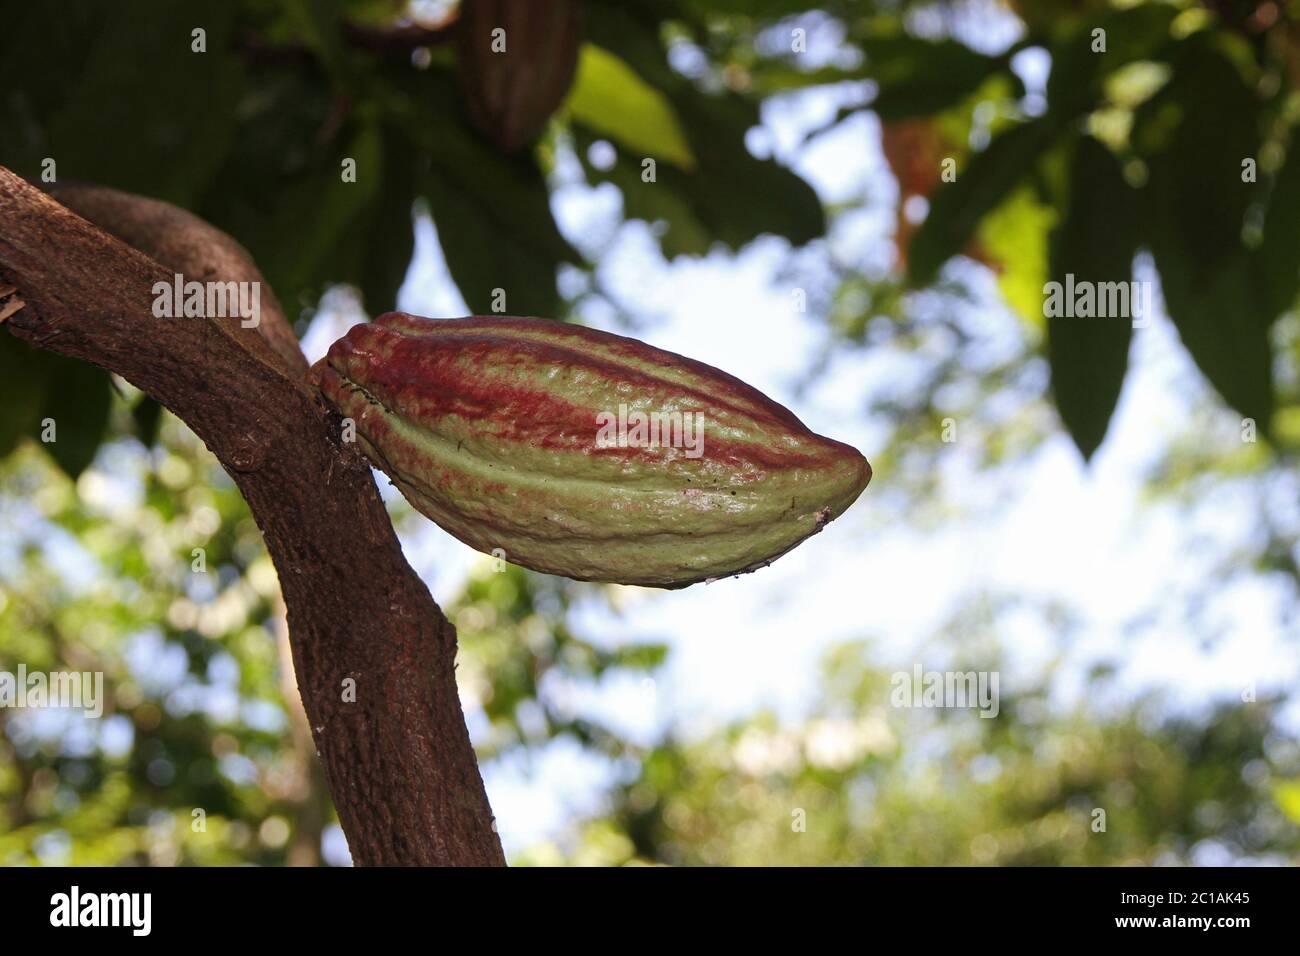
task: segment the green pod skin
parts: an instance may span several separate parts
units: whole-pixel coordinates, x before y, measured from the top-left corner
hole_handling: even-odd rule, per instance
[[[758,569],[818,531],[852,505],[871,479],[870,465],[855,448],[810,432],[790,411],[734,377],[709,366],[623,336],[547,320],[501,317],[432,320],[394,312],[350,330],[313,369],[313,379],[329,402],[354,423],[361,448],[374,464],[386,472],[414,507],[464,543],[487,554],[502,549],[507,560],[531,569],[582,580],[673,588]],[[637,432],[637,412],[667,416],[673,427]],[[696,432],[676,422],[703,424]],[[619,417],[630,426],[619,436]]]

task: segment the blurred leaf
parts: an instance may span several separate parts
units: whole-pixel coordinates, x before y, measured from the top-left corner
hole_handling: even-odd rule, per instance
[[[803,0],[683,0],[680,4],[682,9],[700,19],[706,19],[711,16],[726,14],[768,19],[797,15],[808,11],[808,3]],[[844,0],[839,0],[838,5],[843,5]],[[838,4],[832,3],[827,6],[834,6]]]
[[[1051,47],[1051,71],[1048,78],[1047,95],[1050,112],[1064,121],[1095,108],[1102,99],[1105,79],[1122,67],[1137,60],[1156,57],[1171,45],[1170,26],[1178,11],[1173,5],[1145,3],[1085,18],[1077,28]],[[1104,30],[1106,52],[1094,52],[1094,30]]]
[[[701,151],[702,164],[691,174],[667,165],[656,166],[654,182],[643,179],[643,158],[616,145],[617,160],[609,170],[593,167],[586,151],[594,138],[579,127],[574,134],[589,181],[614,183],[623,195],[625,217],[665,224],[658,237],[665,256],[706,254],[713,242],[721,242],[735,249],[766,233],[781,234],[797,245],[824,233],[824,215],[818,197],[802,179],[775,163],[756,160],[745,150],[743,157],[732,150],[730,160],[720,154],[733,148],[718,142]],[[737,177],[722,174],[731,165],[748,171]],[[787,207],[771,200],[780,195],[795,200]]]
[[[965,169],[959,171],[955,181],[940,187],[934,195],[929,213],[911,241],[909,249],[909,283],[921,286],[932,281],[944,263],[965,248],[984,216],[997,207],[1032,169],[1056,133],[1056,127],[1042,118],[1012,128],[995,138],[984,151],[972,157]]]
[[[746,91],[761,95],[767,95],[808,88],[848,82],[859,82],[866,77],[863,68],[846,68],[827,66],[810,69],[801,69],[782,60],[759,61],[750,70],[750,80]],[[856,106],[840,107],[843,113],[869,108]]]
[[[746,132],[761,123],[757,107],[735,94],[709,96],[683,91],[671,95],[699,163],[692,174],[661,165],[657,170],[658,182],[641,184],[644,189],[654,189],[665,183],[679,191],[690,203],[697,218],[719,239],[735,249],[766,233],[780,235],[794,245],[803,245],[825,234],[826,222],[821,201],[811,186],[791,170],[774,160],[754,158],[745,144]]]
[[[596,168],[591,162],[588,151],[595,138],[584,129],[574,128],[575,146],[589,183],[609,182],[618,187],[623,197],[623,216],[628,219],[638,219],[657,226],[657,234],[663,254],[670,259],[680,255],[705,255],[708,251],[713,237],[696,216],[689,201],[676,189],[664,183],[657,189],[642,189],[640,160],[615,146],[616,160],[609,169]]]
[[[638,670],[651,670],[660,666],[666,661],[669,649],[666,644],[654,644],[640,643],[621,646],[609,655],[609,661],[607,666],[627,668]]]
[[[735,249],[766,233],[779,235],[798,246],[825,234],[825,215],[816,192],[799,176],[773,159],[757,159],[746,146],[746,133],[762,123],[757,105],[735,93],[704,94],[670,68],[658,32],[660,23],[646,8],[594,0],[584,8],[586,29],[592,41],[615,54],[649,84],[662,92],[673,106],[697,163],[692,173],[659,164],[655,183],[640,183],[641,190],[668,187],[683,198],[700,224],[716,239]],[[638,184],[625,181],[625,195]]]
[[[78,0],[50,0],[40,4],[13,5],[3,14],[4,29],[0,31],[0,130],[0,163],[25,175],[38,176],[42,159],[51,155],[46,122],[55,109],[65,102],[79,82],[98,36],[106,29],[111,12],[107,4],[93,4]]]
[[[161,405],[149,395],[143,395],[132,409],[132,417],[138,437],[146,447],[151,447],[156,443],[163,410]]]
[[[1078,282],[1090,282],[1100,289],[1103,283],[1129,283],[1137,244],[1137,204],[1134,192],[1124,180],[1121,166],[1108,149],[1090,136],[1080,138],[1074,153],[1066,211],[1051,241],[1052,280],[1066,287],[1068,273]],[[1131,316],[1087,317],[1060,315],[1048,317],[1048,350],[1053,392],[1062,420],[1086,461],[1102,442],[1122,388],[1132,333]]]
[[[927,40],[900,33],[893,36],[876,36],[864,38],[859,44],[867,58],[864,75],[878,84],[878,93],[869,106],[884,120],[893,120],[941,112],[965,99],[996,71],[1008,69],[1005,58],[985,56],[954,40]]]
[[[1153,151],[1147,161],[1150,179],[1145,189],[1142,224],[1160,274],[1167,309],[1196,364],[1229,405],[1267,429],[1274,403],[1269,328],[1272,318],[1268,291],[1259,279],[1259,262],[1241,241],[1246,212],[1259,187],[1242,181],[1242,159],[1259,155],[1259,102],[1238,71],[1210,42],[1186,42],[1180,50],[1171,82],[1139,110],[1133,138]]]
[[[328,131],[338,126],[340,102],[313,71],[261,67],[249,73],[256,90],[240,105],[241,121],[238,137],[217,180],[213,182],[208,204],[204,206],[205,217],[217,223],[232,216],[228,209],[233,203],[238,211],[247,206],[261,215],[274,206],[283,190],[319,162],[318,153],[335,139],[327,137]]]
[[[48,121],[49,155],[57,159],[59,179],[83,179],[189,206],[218,170],[236,135],[239,99],[243,88],[243,67],[229,48],[235,12],[234,5],[216,0],[179,4],[161,0],[130,0],[114,5],[114,11],[84,66],[73,65],[82,77]],[[192,30],[206,30],[207,53],[191,52]]]
[[[1010,197],[984,219],[978,234],[976,248],[993,261],[998,277],[998,287],[1010,306],[1029,324],[1037,328],[1043,324],[1043,288],[1048,279],[1049,268],[1048,236],[1057,219],[1057,211],[1040,200],[1035,189],[1025,185],[1015,190]]]
[[[522,233],[530,230],[513,231],[511,222],[494,218],[490,200],[453,182],[439,170],[425,176],[422,184],[430,202],[439,240],[449,269],[464,300],[474,314],[485,315],[494,312],[494,290],[501,289],[505,292],[504,309],[510,314],[557,318],[562,308],[556,286],[556,274],[561,258],[531,245]],[[550,221],[548,195],[541,175],[526,155],[519,162],[518,182],[528,175],[535,182],[528,208],[519,210],[519,218],[530,217],[534,232]]]
[[[624,0],[584,0],[583,25],[587,38],[593,43],[614,53],[648,83],[661,91],[668,92],[683,81],[682,77],[670,68],[660,36],[661,23],[654,10],[637,3],[629,3]]]
[[[581,257],[560,233],[552,213],[546,180],[532,153],[503,156],[462,122],[455,89],[448,76],[433,71],[390,75],[393,86],[386,101],[393,122],[407,132],[433,166],[420,176],[420,186],[429,200],[443,253],[460,293],[475,314],[491,314],[494,289],[504,289],[509,314],[558,318],[562,305],[556,286],[556,273],[561,262],[581,263]]]
[[[39,353],[26,343],[0,328],[0,399],[3,403],[4,414],[0,416],[0,457],[8,455],[22,438],[36,432],[46,389],[46,368]]]
[[[298,243],[316,216],[322,215],[321,200],[336,202],[353,194],[335,196],[332,186],[341,185],[339,159],[348,148],[337,133],[325,140],[324,132],[337,126],[338,105],[316,73],[262,68],[251,73],[257,91],[241,106],[242,120],[238,138],[224,166],[205,195],[199,214],[241,242],[249,251],[294,322],[305,303],[314,302],[325,282],[349,278],[322,274],[320,269],[304,280],[293,275],[298,269]],[[374,184],[362,168],[353,190]],[[361,247],[365,238],[350,230],[343,239]],[[295,289],[284,283],[302,283]]]
[[[42,445],[67,476],[75,480],[92,461],[107,427],[112,390],[108,374],[96,366],[51,353],[44,353],[41,360],[48,365],[48,385],[39,416],[41,421],[52,419],[55,424],[55,440]],[[33,433],[39,442],[41,424],[37,422]]]
[[[330,282],[358,281],[368,236],[362,226],[365,213],[384,181],[382,137],[375,123],[364,123],[338,151],[323,151],[312,172],[297,177],[283,190],[269,215],[241,223],[234,234],[242,238],[293,321],[298,307],[314,303]],[[347,158],[356,160],[356,181],[346,183],[342,178],[342,161]]]
[[[633,153],[656,157],[689,171],[696,163],[672,106],[662,94],[644,81],[625,63],[612,53],[591,44],[582,46],[576,80],[566,106],[574,120],[597,133],[611,138]]]
[[[1262,240],[1258,250],[1266,314],[1273,318],[1292,307],[1300,290],[1300,134],[1293,128],[1286,159],[1275,177],[1262,230]]]
[[[345,82],[348,76],[346,54],[341,35],[342,12],[339,0],[285,0],[284,7],[289,20],[295,30],[318,57],[335,80]]]
[[[411,264],[414,246],[413,204],[417,191],[417,155],[402,130],[385,128],[383,174],[379,187],[381,192],[366,214],[364,259],[359,281],[366,308],[373,316],[396,308],[398,292]]]
[[[1300,780],[1288,780],[1274,784],[1273,793],[1275,801],[1286,817],[1294,823],[1300,826]]]

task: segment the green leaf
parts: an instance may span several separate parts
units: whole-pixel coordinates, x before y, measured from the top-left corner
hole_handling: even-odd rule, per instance
[[[591,183],[608,182],[618,187],[623,197],[623,215],[629,219],[638,219],[654,225],[664,255],[671,258],[681,255],[706,255],[714,237],[699,220],[690,202],[680,190],[661,180],[655,189],[642,188],[640,159],[616,148],[616,160],[612,167],[602,170],[592,165],[587,152],[595,137],[577,126],[574,133],[578,156]]]
[[[704,100],[698,103],[680,99],[682,117],[692,117],[692,141],[706,141],[705,129],[714,128],[713,140],[698,146],[699,164],[692,173],[667,165],[657,165],[653,182],[643,178],[643,158],[616,145],[618,159],[612,169],[595,169],[584,155],[592,137],[580,127],[574,130],[588,177],[592,182],[609,181],[618,186],[623,195],[625,216],[666,225],[659,237],[665,255],[704,255],[715,241],[736,249],[764,234],[778,234],[799,245],[825,234],[825,219],[820,200],[810,186],[796,174],[773,161],[755,159],[744,146],[744,131],[748,129],[747,105]]]
[[[641,77],[657,89],[668,92],[684,81],[669,65],[660,35],[661,24],[658,12],[637,4],[630,4],[623,0],[586,0],[583,11],[585,35],[591,42],[616,54]]]
[[[1089,282],[1096,288],[1116,288],[1101,283],[1129,283],[1137,244],[1136,196],[1125,180],[1119,163],[1106,147],[1091,137],[1082,137],[1074,153],[1066,212],[1051,241],[1052,280],[1065,288],[1072,274],[1074,284]],[[1053,392],[1060,417],[1086,461],[1103,441],[1118,400],[1127,368],[1134,306],[1129,298],[1129,316],[1083,317],[1064,314],[1048,317],[1048,354]]]
[[[665,183],[679,192],[691,205],[697,218],[718,239],[735,249],[764,234],[776,234],[799,246],[824,235],[827,223],[821,202],[813,188],[793,171],[772,159],[756,159],[744,144],[747,131],[761,122],[757,107],[738,95],[708,96],[692,89],[675,92],[670,96],[684,124],[699,165],[691,174],[664,165],[657,168],[657,182],[640,184],[650,191]]]
[[[421,173],[419,182],[429,200],[443,253],[460,293],[475,314],[491,314],[497,289],[505,290],[505,308],[510,314],[558,317],[562,304],[556,288],[556,273],[561,262],[579,264],[583,260],[560,233],[551,212],[548,186],[535,156],[527,153],[504,157],[462,122],[456,90],[448,76],[435,71],[390,74],[385,104],[390,121],[406,131],[433,168]]]
[[[634,154],[656,157],[688,171],[695,167],[695,159],[672,105],[664,95],[643,80],[623,61],[613,54],[593,44],[585,44],[582,48],[575,82],[566,105],[573,120],[617,142]]]
[[[50,115],[74,94],[99,35],[107,29],[111,11],[107,4],[93,4],[78,0],[49,0],[39,4],[11,5],[3,15],[4,30],[0,30],[0,125],[0,163],[22,174],[35,177],[41,172],[41,160],[52,155],[46,127]]]
[[[803,69],[785,60],[765,60],[755,63],[750,69],[750,80],[746,91],[764,96],[813,87],[830,85],[847,82],[859,82],[867,76],[861,67],[851,68],[824,66],[811,69]],[[865,106],[852,105],[840,108],[846,112],[869,108]]]
[[[46,391],[46,367],[41,361],[41,354],[26,343],[0,329],[0,399],[5,411],[0,417],[0,457],[8,455],[24,436],[35,433]]]
[[[156,442],[161,421],[163,408],[156,400],[147,395],[143,395],[132,409],[132,418],[138,435],[141,441],[146,447],[150,447]]]
[[[1049,277],[1048,237],[1057,219],[1056,211],[1040,199],[1037,190],[1027,184],[1015,190],[1010,197],[984,219],[978,233],[979,248],[997,262],[997,280],[999,289],[1009,305],[1034,328],[1041,328],[1043,321],[1043,288]]]
[[[1260,272],[1267,314],[1275,318],[1293,305],[1300,290],[1300,133],[1293,129],[1286,159],[1275,176],[1262,229],[1262,240],[1259,247]]]
[[[107,373],[95,366],[48,352],[41,359],[48,364],[48,385],[40,413],[40,420],[52,419],[55,427],[55,440],[43,445],[60,468],[74,481],[92,461],[107,427],[112,390]],[[39,440],[40,422],[33,433]]]
[[[1160,276],[1166,305],[1184,343],[1199,368],[1228,404],[1267,430],[1274,406],[1269,328],[1274,314],[1269,301],[1271,294],[1260,280],[1260,260],[1241,240],[1246,213],[1260,186],[1242,181],[1242,159],[1259,155],[1259,102],[1234,65],[1209,42],[1187,42],[1180,52],[1170,84],[1139,110],[1133,137],[1152,151],[1148,159],[1149,183],[1143,191],[1143,222]]]
[[[933,280],[942,265],[965,248],[984,217],[1001,203],[1033,168],[1056,134],[1056,127],[1044,119],[1038,119],[1012,128],[996,137],[985,150],[972,158],[967,167],[959,172],[955,181],[940,188],[933,197],[929,213],[909,245],[909,283],[922,286]]]
[[[1102,100],[1105,79],[1122,67],[1137,60],[1155,57],[1171,44],[1170,26],[1178,11],[1172,5],[1144,3],[1085,19],[1078,28],[1050,47],[1052,67],[1047,86],[1047,96],[1050,113],[1064,121],[1094,109]],[[1094,52],[1096,30],[1104,30],[1105,52]]]
[[[1300,780],[1284,780],[1272,785],[1274,800],[1285,816],[1295,824],[1300,826]]]
[[[226,228],[242,240],[283,303],[292,322],[300,308],[313,305],[330,282],[358,282],[366,250],[365,217],[385,178],[382,136],[376,123],[361,124],[341,147],[322,151],[310,172],[289,179],[266,215],[246,207],[228,218]],[[356,181],[343,181],[343,159],[356,161]]]
[[[423,177],[424,192],[428,196],[443,253],[449,269],[464,300],[473,314],[491,314],[499,306],[509,314],[559,318],[561,303],[556,286],[556,273],[562,258],[530,244],[523,231],[513,231],[511,222],[492,216],[492,202],[481,193],[465,189],[440,168]],[[518,209],[518,219],[531,218],[534,232],[550,221],[547,189],[540,172],[525,159],[519,163],[518,179],[531,178],[533,194],[527,208]],[[495,299],[497,289],[504,291],[504,303]]]
[[[996,71],[1004,70],[1011,75],[1003,58],[985,56],[954,40],[927,40],[901,34],[865,37],[859,44],[867,58],[864,75],[878,84],[878,94],[868,106],[885,121],[938,113],[965,100]]]
[[[366,241],[359,283],[367,310],[373,315],[396,308],[397,295],[411,264],[414,246],[413,204],[417,191],[417,157],[414,149],[402,131],[390,127],[385,130],[383,176],[380,195],[373,201],[366,215]]]
[[[654,184],[624,180],[626,199],[634,189],[651,190],[667,187],[691,209],[696,220],[714,239],[736,249],[763,234],[778,234],[798,246],[824,235],[826,226],[822,204],[812,187],[791,170],[772,159],[758,159],[745,147],[746,132],[761,123],[757,104],[734,93],[718,95],[704,94],[670,68],[659,35],[659,22],[645,7],[593,0],[583,8],[589,39],[616,55],[650,85],[665,95],[674,109],[697,163],[691,173],[659,163]],[[632,207],[679,205],[677,198],[658,200],[627,199]]]
[[[623,645],[607,653],[607,660],[601,669],[624,668],[647,671],[660,667],[667,658],[669,649],[667,645],[659,643],[637,643]]]
[[[232,4],[211,0],[182,4],[161,0],[130,0],[117,4],[86,63],[69,65],[82,77],[48,121],[49,155],[57,160],[59,180],[81,179],[190,206],[216,173],[235,139],[244,66],[230,49],[235,10]],[[206,30],[206,52],[192,52],[192,30]]]
[[[347,58],[341,35],[342,12],[338,0],[286,0],[284,7],[287,17],[293,28],[317,56],[334,79],[346,83],[348,76]]]

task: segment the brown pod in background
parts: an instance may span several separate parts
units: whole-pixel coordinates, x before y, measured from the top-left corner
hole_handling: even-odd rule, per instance
[[[535,142],[568,93],[575,76],[581,37],[581,13],[579,0],[462,0],[456,38],[458,69],[462,97],[468,117],[475,128],[505,152],[512,152]]]

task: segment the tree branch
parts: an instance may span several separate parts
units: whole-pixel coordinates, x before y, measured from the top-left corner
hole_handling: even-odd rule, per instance
[[[455,633],[403,555],[364,458],[337,443],[337,423],[301,375],[302,357],[286,355],[273,332],[241,328],[238,318],[156,318],[152,313],[153,287],[184,267],[203,275],[205,222],[170,219],[183,232],[166,240],[138,236],[121,224],[116,228],[170,261],[163,265],[91,225],[0,166],[0,289],[17,289],[3,298],[23,303],[4,323],[13,333],[35,345],[99,365],[124,377],[174,412],[199,435],[238,484],[266,540],[286,601],[298,688],[356,864],[496,865],[505,863],[458,700],[454,673]],[[345,695],[346,680],[355,681],[355,702]],[[85,195],[68,199],[89,210]]]
[[[246,250],[226,234],[191,213],[165,202],[88,184],[51,185],[49,194],[74,212],[187,280],[253,282],[261,286],[258,332],[276,354],[293,377],[305,376],[308,367],[296,336],[280,304]]]

